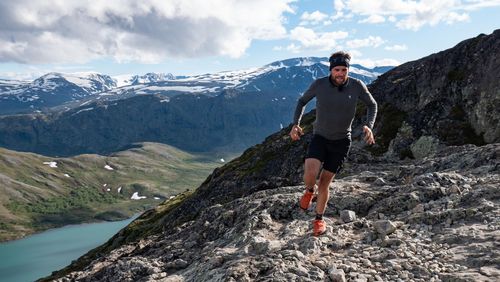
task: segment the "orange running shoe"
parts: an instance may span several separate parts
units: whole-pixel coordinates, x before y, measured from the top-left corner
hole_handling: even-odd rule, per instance
[[[306,190],[304,194],[301,198],[299,204],[300,208],[304,210],[306,210],[310,207],[314,194],[314,192],[310,192],[309,189],[306,188]]]
[[[325,233],[326,231],[326,224],[324,220],[313,220],[313,235],[315,236],[319,236]]]

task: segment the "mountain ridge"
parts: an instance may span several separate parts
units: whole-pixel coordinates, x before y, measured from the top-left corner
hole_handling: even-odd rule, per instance
[[[296,58],[273,62],[258,68],[253,68],[234,71],[226,71],[210,74],[176,77],[170,73],[148,73],[144,75],[127,75],[110,77],[109,75],[94,73],[77,73],[73,74],[53,73],[46,74],[30,82],[2,80],[0,86],[0,114],[10,114],[24,112],[51,111],[50,107],[74,107],[84,103],[93,102],[97,100],[121,99],[142,94],[160,94],[170,97],[181,94],[192,93],[213,96],[227,89],[235,88],[242,90],[259,91],[259,87],[244,88],[248,84],[252,85],[252,80],[258,80],[260,75],[277,71],[281,68],[305,68],[316,65],[315,71],[323,75],[328,74],[328,63],[327,58],[309,57],[307,58]],[[391,67],[377,68],[377,71],[372,71],[368,68],[357,66],[352,71],[352,75],[362,80],[368,84],[380,74],[379,70],[387,70]],[[280,85],[284,85],[281,81]]]

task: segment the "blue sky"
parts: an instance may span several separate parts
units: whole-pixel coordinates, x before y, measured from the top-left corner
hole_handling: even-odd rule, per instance
[[[15,79],[32,79],[49,72],[97,72],[112,75],[163,72],[178,75],[198,74],[255,67],[287,58],[314,56],[325,57],[335,50],[347,50],[353,54],[353,62],[370,67],[381,65],[395,65],[420,58],[451,47],[463,40],[482,33],[489,34],[499,28],[500,0],[425,0],[421,1],[389,0],[370,1],[366,0],[301,0],[211,0],[74,0],[70,1],[52,0],[1,0],[0,5],[0,78]]]

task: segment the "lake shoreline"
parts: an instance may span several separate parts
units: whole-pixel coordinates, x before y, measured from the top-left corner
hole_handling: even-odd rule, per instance
[[[15,236],[14,235],[12,239],[4,239],[6,238],[0,236],[0,244],[5,243],[12,242],[28,238],[28,237],[52,230],[66,227],[79,225],[92,224],[107,222],[114,222],[126,220],[135,217],[139,216],[141,213],[137,213],[130,216],[128,216],[123,218],[111,219],[107,220],[103,219],[99,220],[83,221],[78,223],[68,224],[52,227],[44,229],[37,229],[33,231],[35,232],[26,232],[26,233],[19,236]],[[8,238],[10,237],[5,237]]]
[[[47,276],[54,272],[64,268],[80,257],[103,244],[141,215],[137,213],[125,220],[119,221],[109,221],[89,222],[78,224],[72,224],[57,228],[53,228],[24,237],[17,240],[13,240],[0,243],[0,273],[2,273],[2,281],[9,282],[13,282],[34,281]]]

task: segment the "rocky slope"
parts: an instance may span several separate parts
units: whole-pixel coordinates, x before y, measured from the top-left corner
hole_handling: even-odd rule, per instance
[[[449,145],[458,145],[469,143],[480,145],[487,143],[500,142],[500,88],[498,83],[500,79],[500,29],[489,35],[481,35],[464,41],[449,49],[399,66],[384,74],[371,85],[370,89],[378,102],[381,112],[379,121],[376,125],[379,136],[379,143],[381,151],[389,150],[390,154],[403,157],[412,155],[406,148],[424,136],[422,143],[432,147],[434,143]]]
[[[396,161],[383,158],[372,158],[361,148],[354,148],[348,165],[342,175],[332,185],[333,192],[326,215],[328,226],[327,234],[313,238],[311,227],[312,211],[304,212],[299,209],[297,202],[303,190],[300,184],[302,149],[309,135],[298,143],[290,143],[284,130],[268,138],[266,142],[247,151],[238,159],[215,171],[199,189],[191,195],[182,195],[145,214],[103,246],[91,252],[51,278],[60,281],[344,281],[496,281],[500,278],[500,250],[500,163],[498,159],[500,143],[478,147],[471,145],[441,148],[434,157],[417,160]]]

